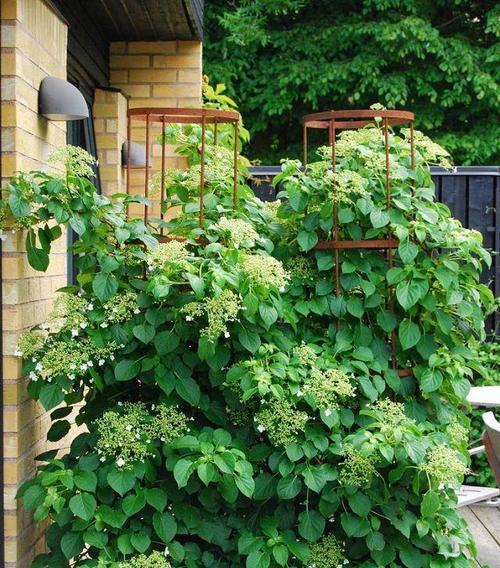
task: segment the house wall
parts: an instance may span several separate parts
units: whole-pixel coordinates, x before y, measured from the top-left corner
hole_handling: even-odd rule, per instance
[[[130,108],[145,107],[201,107],[202,73],[202,44],[198,41],[159,41],[157,42],[115,42],[110,44],[110,86],[122,92],[99,91],[94,106],[96,136],[103,192],[109,194],[126,189],[126,169],[121,167],[121,147],[127,135],[126,105]],[[150,135],[152,167],[148,174],[148,179],[161,168],[161,145],[157,143],[161,132],[160,125],[150,124]],[[144,194],[145,176],[144,169],[131,169],[131,194]],[[166,168],[185,167],[185,161],[175,153],[172,146],[166,145]],[[146,140],[145,122],[132,121],[132,140],[144,144]],[[129,213],[138,215],[142,214],[142,205],[132,205]],[[150,214],[158,216],[159,207],[157,202]]]
[[[5,568],[26,568],[35,553],[43,548],[42,526],[35,527],[31,518],[14,498],[20,484],[34,474],[34,456],[46,449],[45,439],[49,418],[39,405],[29,399],[26,391],[27,381],[22,375],[21,362],[14,354],[17,338],[20,332],[42,321],[49,310],[55,290],[66,284],[66,238],[61,238],[55,245],[48,271],[43,276],[30,268],[27,262],[24,245],[25,234],[9,234],[2,244],[2,287],[3,349],[4,443],[5,553]],[[2,105],[1,126],[2,135],[1,168],[2,182],[17,171],[45,168],[47,156],[54,148],[66,144],[66,126],[64,122],[49,122],[38,114],[38,90],[41,81],[47,74],[66,79],[66,61],[67,27],[42,0],[1,0],[1,58]]]

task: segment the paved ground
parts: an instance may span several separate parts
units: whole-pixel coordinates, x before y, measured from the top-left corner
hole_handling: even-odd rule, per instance
[[[492,568],[500,568],[500,508],[493,508],[477,506],[463,508],[462,515],[467,521],[471,531],[474,536],[478,549],[478,558],[480,563],[489,565]]]

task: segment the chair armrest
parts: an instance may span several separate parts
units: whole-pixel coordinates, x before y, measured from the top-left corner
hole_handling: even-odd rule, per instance
[[[470,456],[473,456],[484,452],[485,450],[485,446],[483,445],[477,447],[469,449],[468,451]]]

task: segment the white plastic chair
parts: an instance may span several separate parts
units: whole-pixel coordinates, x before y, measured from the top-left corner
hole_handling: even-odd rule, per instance
[[[463,507],[471,505],[476,505],[492,507],[500,507],[500,422],[497,421],[493,412],[489,411],[482,415],[485,426],[485,431],[483,435],[483,441],[484,445],[470,450],[470,455],[475,455],[485,451],[488,461],[496,480],[497,488],[462,485],[457,492],[458,500],[458,507]]]

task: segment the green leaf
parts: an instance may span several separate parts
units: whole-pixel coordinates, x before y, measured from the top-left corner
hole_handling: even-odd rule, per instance
[[[317,541],[323,533],[325,526],[325,519],[317,510],[310,510],[308,511],[303,511],[299,516],[299,521],[298,530],[300,535],[305,539],[309,541]]]
[[[133,471],[129,470],[112,469],[108,474],[106,479],[108,483],[111,487],[113,489],[122,496],[134,487],[136,480],[135,475]]]
[[[252,353],[255,353],[259,348],[261,344],[260,336],[256,333],[248,331],[246,328],[242,328],[238,335],[238,339],[242,346],[246,349]]]
[[[303,230],[298,233],[297,237],[297,241],[301,249],[306,252],[314,248],[318,241],[318,237],[316,233],[311,231],[305,231]]]
[[[134,336],[142,342],[146,344],[151,342],[155,335],[155,327],[145,322],[133,327],[133,332]]]
[[[280,479],[277,485],[277,493],[279,498],[285,500],[294,498],[299,494],[302,487],[302,483],[299,477],[290,475]]]
[[[386,544],[383,534],[377,531],[371,531],[366,538],[367,545],[370,550],[374,550],[379,551],[383,550]]]
[[[406,350],[409,349],[417,344],[421,337],[421,333],[418,325],[408,319],[404,319],[401,323],[399,327],[398,335],[401,343],[402,348]]]
[[[108,534],[105,532],[97,531],[94,527],[90,527],[92,528],[87,529],[83,535],[83,539],[86,544],[95,547],[99,549],[104,549],[108,541]]]
[[[362,537],[367,535],[370,531],[370,525],[366,519],[350,513],[341,513],[341,524],[348,537]]]
[[[176,391],[179,395],[182,398],[191,405],[196,407],[199,403],[201,394],[200,389],[197,383],[190,377],[185,376],[181,376],[177,379],[175,387]]]
[[[190,460],[183,458],[178,461],[175,466],[173,471],[174,477],[176,481],[179,488],[185,487],[194,469],[194,465]]]
[[[96,474],[90,471],[77,471],[74,475],[74,480],[75,484],[79,489],[91,492],[95,492],[97,484],[97,478]]]
[[[165,509],[167,502],[167,497],[166,492],[159,488],[148,488],[144,490],[145,498],[148,504],[155,508],[156,510],[161,512]]]
[[[286,566],[288,561],[289,554],[286,546],[281,544],[277,544],[272,549],[272,553],[275,560],[279,566]]]
[[[251,476],[245,476],[235,475],[234,480],[238,489],[241,493],[247,497],[252,497],[255,487],[255,482]]]
[[[94,497],[89,493],[78,493],[71,498],[69,502],[69,507],[72,512],[77,516],[88,522],[93,516],[96,509],[96,501]]]
[[[160,332],[156,335],[153,342],[157,351],[159,355],[165,355],[174,351],[178,346],[180,342],[180,338],[177,334],[170,330]]]
[[[173,539],[176,534],[177,530],[177,524],[174,518],[170,513],[166,512],[161,513],[157,511],[153,516],[153,526],[158,537],[165,543],[169,543]]]
[[[101,505],[98,510],[98,515],[102,520],[106,524],[114,528],[121,528],[126,520],[126,516],[120,511],[112,508],[106,505]]]
[[[122,534],[118,537],[117,541],[117,545],[120,552],[125,555],[127,554],[131,554],[135,551],[130,541],[130,539],[131,535],[126,533],[127,534]]]
[[[104,273],[98,273],[95,277],[92,283],[92,288],[94,292],[101,302],[105,302],[111,298],[118,290],[118,281],[116,277],[112,274]]]
[[[411,262],[417,256],[419,249],[417,245],[412,242],[408,240],[405,240],[400,242],[398,249],[399,255],[404,264]]]
[[[147,533],[141,532],[143,533],[135,533],[131,535],[130,540],[132,545],[138,552],[143,553],[147,551],[151,544],[151,540]]]
[[[389,224],[390,220],[389,215],[387,211],[377,209],[373,209],[370,214],[370,219],[372,224],[374,228],[381,228]]]
[[[122,502],[122,508],[125,514],[129,517],[134,515],[143,509],[146,503],[146,499],[143,490],[141,492],[125,497]]]
[[[9,192],[8,203],[11,211],[14,216],[18,218],[23,217],[30,215],[31,211],[31,206],[29,202],[23,196],[21,191],[15,186],[9,183]]]
[[[432,491],[427,491],[422,500],[421,505],[421,513],[423,517],[428,517],[432,518],[437,512],[440,508],[441,504],[439,496],[436,492]]]
[[[69,223],[72,229],[80,236],[84,234],[86,230],[86,227],[84,222],[81,217],[76,214],[72,214],[74,215],[69,218]]]
[[[419,286],[416,282],[412,280],[403,281],[398,284],[396,288],[396,296],[401,306],[406,310],[408,310],[415,305],[420,298],[421,294],[421,290]]]
[[[348,497],[348,502],[350,507],[358,516],[362,517],[366,517],[371,509],[372,504],[370,498],[359,491]]]
[[[119,361],[115,368],[115,377],[117,381],[128,381],[138,376],[140,372],[140,362],[127,359]]]
[[[317,467],[309,466],[304,472],[304,481],[307,487],[313,491],[318,493],[322,490],[326,483],[327,477],[323,469]]]
[[[421,387],[424,392],[432,392],[438,389],[441,385],[443,381],[443,377],[441,371],[435,368],[427,368],[423,373],[420,379],[420,383]]]
[[[376,319],[378,324],[385,332],[389,333],[394,330],[397,324],[397,320],[394,314],[386,310],[384,310],[377,313]]]
[[[363,303],[361,298],[355,297],[351,297],[346,301],[347,310],[350,314],[357,318],[361,318],[364,313]]]
[[[262,303],[259,306],[259,313],[265,326],[268,329],[277,321],[278,317],[278,313],[276,309],[272,306]]]
[[[49,410],[60,404],[64,399],[64,393],[62,389],[58,384],[54,383],[46,383],[41,386],[39,395],[39,399],[45,410]]]
[[[66,532],[62,537],[60,542],[60,546],[63,553],[65,557],[69,560],[79,555],[82,550],[83,550],[84,546],[82,535],[80,532]]]

